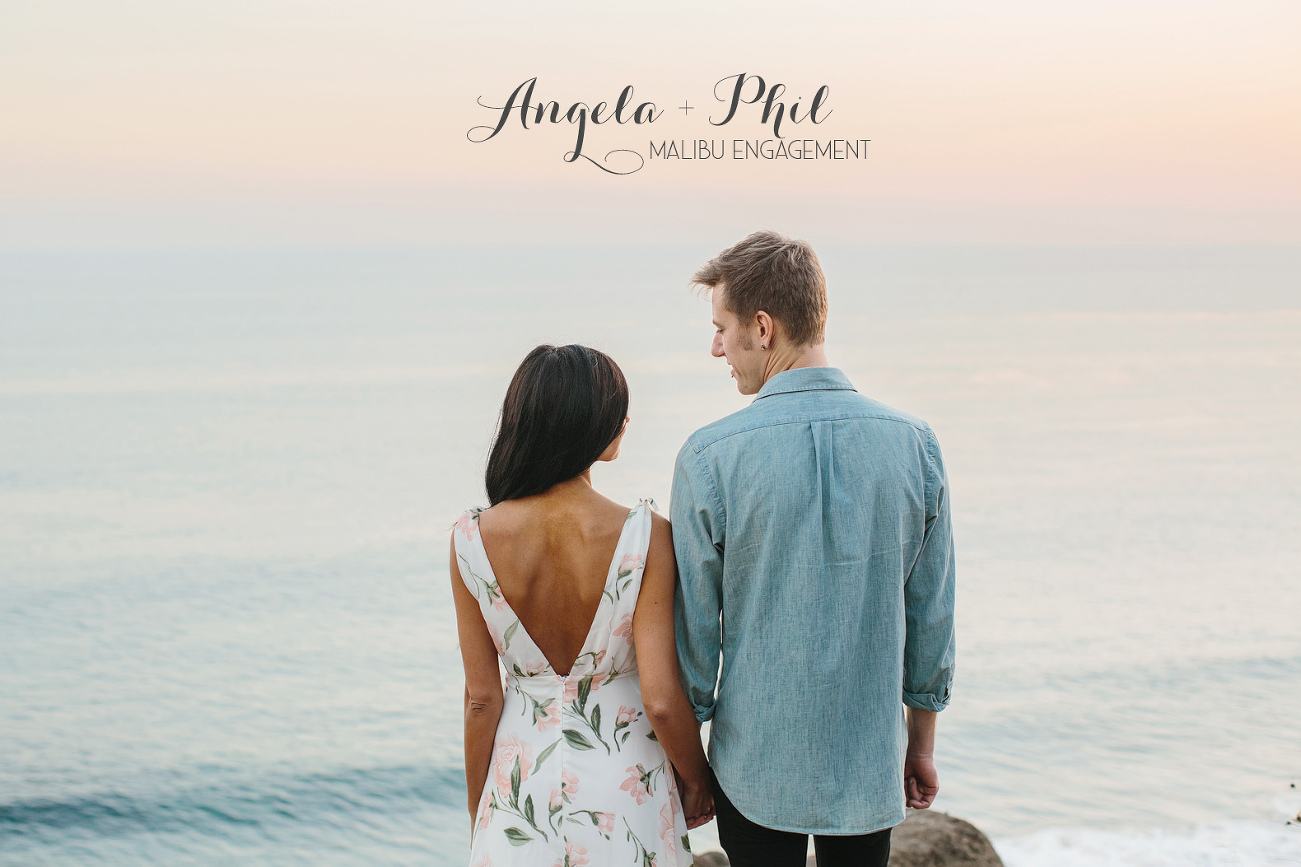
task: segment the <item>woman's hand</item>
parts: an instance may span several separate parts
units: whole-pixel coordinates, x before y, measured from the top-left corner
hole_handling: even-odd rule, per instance
[[[693,830],[711,821],[715,816],[714,795],[707,779],[696,782],[688,783],[679,777],[679,788],[681,795],[683,810],[688,830]]]

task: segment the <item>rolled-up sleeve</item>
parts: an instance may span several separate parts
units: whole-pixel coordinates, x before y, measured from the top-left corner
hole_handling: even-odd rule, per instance
[[[675,635],[682,686],[700,722],[712,719],[721,652],[721,625],[723,554],[722,546],[724,518],[716,487],[703,461],[688,442],[681,449],[676,460],[671,492],[670,514],[679,578],[675,592]]]
[[[954,612],[955,602],[955,566],[950,511],[949,485],[938,443],[932,431],[925,430],[925,440],[927,481],[925,529],[918,556],[905,582],[905,608],[906,630],[902,703],[913,708],[935,711],[943,710],[950,698],[954,670],[955,650]]]

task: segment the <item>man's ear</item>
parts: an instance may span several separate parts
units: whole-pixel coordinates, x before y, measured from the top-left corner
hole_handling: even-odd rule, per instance
[[[760,342],[772,347],[774,341],[775,327],[775,323],[772,317],[764,311],[760,310],[756,315],[756,320],[759,327],[759,332]]]

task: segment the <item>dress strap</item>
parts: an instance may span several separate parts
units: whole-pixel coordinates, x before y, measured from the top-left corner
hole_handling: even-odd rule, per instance
[[[655,507],[653,501],[648,498],[642,498],[627,519],[635,523],[624,536],[620,548],[616,553],[617,567],[613,588],[615,621],[625,615],[630,615],[634,609],[639,592],[649,546],[652,521],[651,512]]]
[[[511,638],[517,630],[510,627],[518,621],[507,604],[482,544],[478,523],[478,515],[483,509],[473,508],[465,511],[456,522],[453,536],[458,568],[462,581],[478,601],[482,615],[499,653],[504,654],[511,642]]]

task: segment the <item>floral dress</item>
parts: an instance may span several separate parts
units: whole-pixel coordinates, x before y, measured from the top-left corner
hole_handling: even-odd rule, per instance
[[[568,676],[557,675],[501,593],[478,531],[478,509],[467,510],[456,523],[454,542],[461,577],[475,595],[506,672],[504,706],[495,737],[492,761],[472,834],[470,867],[566,867],[622,865],[633,867],[688,867],[692,863],[685,821],[672,769],[645,716],[631,626],[650,538],[652,503],[644,498],[628,515],[606,577],[604,593],[580,653]]]

